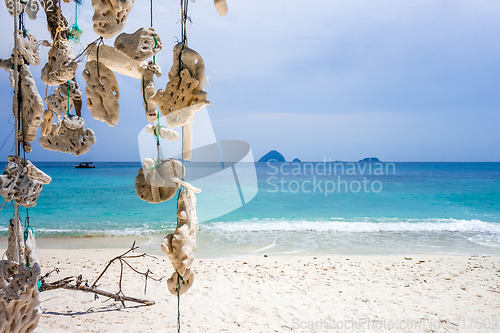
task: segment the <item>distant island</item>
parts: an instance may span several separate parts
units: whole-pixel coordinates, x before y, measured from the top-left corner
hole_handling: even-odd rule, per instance
[[[378,158],[374,157],[369,157],[358,161],[358,163],[381,163],[381,162]]]
[[[282,154],[275,150],[272,150],[266,154],[259,159],[258,162],[267,162],[272,160],[274,162],[286,162],[284,157]]]
[[[276,162],[286,162],[286,161],[284,157],[281,153],[276,150],[271,150],[266,154],[259,159],[258,162],[267,162],[271,161]],[[381,163],[381,161],[376,157],[368,157],[358,161],[358,163]],[[298,158],[294,158],[292,162],[293,163],[301,163],[302,161]],[[346,163],[348,162],[338,161],[330,161],[329,163]]]

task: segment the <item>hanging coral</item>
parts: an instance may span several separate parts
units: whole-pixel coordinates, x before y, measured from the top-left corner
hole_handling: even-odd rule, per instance
[[[155,91],[154,76],[155,75],[160,78],[162,74],[160,66],[156,64],[151,60],[146,67],[143,67],[141,72],[142,76],[141,83],[141,90],[143,97],[143,103],[146,113],[146,117],[148,122],[152,123],[158,120],[158,115],[157,106],[150,98],[154,95]]]
[[[100,65],[102,64],[114,72],[127,76],[139,79],[142,79],[142,69],[147,66],[147,62],[139,62],[132,60],[112,47],[105,45],[96,46],[94,45],[89,45],[86,52],[86,56],[89,61],[98,60]]]
[[[18,30],[16,36],[17,41],[18,45],[18,49],[19,55],[21,55],[29,64],[34,65],[39,65],[41,62],[41,58],[39,54],[38,42],[34,35],[30,34],[31,33],[26,33],[22,30]]]
[[[179,187],[177,183],[171,180],[170,177],[174,176],[178,177],[182,175],[184,168],[181,162],[172,158],[161,160],[148,158],[143,161],[143,166],[139,169],[138,174],[135,180],[135,188],[137,196],[144,201],[155,204],[167,201],[174,197]]]
[[[157,104],[166,120],[168,126],[172,128],[176,126],[184,126],[184,138],[183,151],[185,160],[191,160],[192,142],[192,126],[195,113],[211,103],[206,100],[208,94],[202,89],[205,81],[205,69],[204,62],[201,56],[195,51],[182,44],[178,44],[174,47],[173,54],[173,65],[168,75],[170,81],[167,84],[165,90],[159,89],[148,101]]]
[[[175,232],[166,236],[161,245],[162,251],[169,256],[175,271],[172,276],[167,282],[170,292],[175,295],[179,290],[179,295],[187,291],[191,286],[194,279],[194,275],[189,269],[193,262],[196,249],[196,237],[198,229],[198,221],[196,211],[196,200],[195,193],[200,193],[201,191],[187,183],[173,177],[174,181],[182,185],[183,189],[180,192],[177,204],[177,226]],[[176,287],[179,280],[178,275],[182,276],[182,278],[186,277],[186,282],[181,286],[180,290]]]
[[[0,300],[0,332],[19,333],[27,333],[32,332],[36,329],[39,320],[41,316],[41,312],[38,307],[40,303],[38,296],[37,280],[40,275],[40,267],[36,263],[32,268],[28,268],[14,261],[0,260],[0,289],[2,293]]]
[[[29,161],[17,156],[9,156],[8,159],[9,162],[0,176],[0,195],[7,201],[11,201],[15,199],[16,203],[25,207],[32,207],[36,205],[38,197],[42,190],[43,185],[51,183],[52,178],[37,168]]]
[[[87,84],[86,88],[87,102],[87,106],[95,119],[106,123],[111,126],[113,126],[118,123],[120,107],[118,102],[120,95],[117,81],[113,72],[105,66],[95,61],[90,61],[86,63],[85,69],[82,75]]]
[[[114,45],[115,49],[122,53],[132,60],[137,61],[143,61],[158,53],[162,48],[162,44],[159,35],[155,32],[154,28],[140,28],[134,34],[121,33],[115,40]]]
[[[217,10],[220,15],[223,16],[227,15],[228,9],[227,3],[226,0],[214,0],[214,3]]]
[[[54,44],[49,51],[48,61],[42,69],[41,74],[41,78],[44,83],[50,86],[56,86],[62,84],[75,77],[75,72],[78,67],[73,49],[70,42],[64,39],[59,39],[54,42]]]
[[[44,148],[52,151],[56,151],[73,154],[76,156],[87,153],[92,145],[96,143],[96,138],[94,132],[90,129],[84,129],[84,120],[76,115],[70,116],[65,114],[62,121],[59,125],[54,123],[51,126],[46,136],[42,136],[39,140],[40,145]]]
[[[20,89],[19,93],[21,97],[19,108],[19,110],[14,110],[14,115],[21,122],[23,142],[33,142],[36,137],[36,133],[42,121],[43,109],[43,102],[39,94],[34,80],[32,76],[28,65],[25,64],[20,67],[19,75],[20,85],[19,83]]]
[[[92,19],[93,23],[93,30],[99,35],[106,39],[109,39],[122,31],[125,25],[128,15],[134,4],[134,0],[92,0],[92,6],[95,11]]]

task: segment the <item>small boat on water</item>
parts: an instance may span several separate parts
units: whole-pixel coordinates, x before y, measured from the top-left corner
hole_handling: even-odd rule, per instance
[[[95,165],[91,162],[83,162],[78,165],[73,165],[77,168],[95,168]]]

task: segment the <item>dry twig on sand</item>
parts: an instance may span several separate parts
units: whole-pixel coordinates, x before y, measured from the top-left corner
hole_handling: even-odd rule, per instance
[[[126,259],[146,257],[151,257],[156,259],[156,257],[144,253],[139,255],[131,255],[129,254],[139,248],[134,242],[131,248],[124,253],[112,259],[91,286],[88,285],[88,282],[83,280],[82,275],[75,278],[73,275],[54,282],[45,282],[45,280],[51,273],[55,271],[59,274],[59,269],[55,269],[46,274],[40,279],[42,291],[57,289],[62,289],[77,290],[95,294],[95,299],[97,299],[99,295],[107,297],[121,302],[125,308],[125,301],[135,302],[147,305],[152,305],[156,303],[154,301],[135,298],[125,295],[122,290],[123,270],[124,266],[126,265],[136,273],[145,277],[145,284],[144,293],[146,293],[148,278],[157,281],[161,281],[161,279],[156,279],[150,276],[153,274],[149,269],[145,272],[141,272],[131,266]],[[115,261],[120,261],[120,276],[118,284],[119,288],[118,292],[113,293],[97,289],[99,280],[101,279],[108,269]]]

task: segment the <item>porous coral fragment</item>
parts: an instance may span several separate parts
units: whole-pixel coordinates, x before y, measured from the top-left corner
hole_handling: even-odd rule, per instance
[[[150,61],[147,67],[143,67],[141,73],[142,77],[141,84],[141,90],[143,97],[143,104],[145,109],[147,121],[151,123],[156,121],[158,117],[157,105],[152,101],[150,99],[155,93],[154,75],[160,78],[162,74],[161,69],[158,65]]]
[[[39,320],[41,316],[41,312],[38,307],[40,303],[39,294],[37,287],[37,280],[40,275],[40,268],[38,263],[34,263],[30,269],[21,264],[13,261],[5,260],[0,260],[0,293],[2,296],[0,299],[0,332],[17,333],[27,333],[32,332],[36,329]]]
[[[120,107],[118,102],[120,94],[116,78],[113,72],[105,66],[95,61],[90,61],[86,63],[85,69],[82,75],[87,84],[86,88],[87,106],[95,119],[104,122],[113,127],[119,120],[119,115]]]
[[[74,115],[70,117],[64,114],[63,119],[59,125],[54,123],[52,124],[48,133],[46,136],[42,136],[39,140],[41,146],[46,149],[53,151],[57,151],[74,154],[76,156],[87,153],[92,145],[97,141],[94,132],[90,129],[84,129],[84,122],[82,118]]]
[[[19,83],[20,90],[19,92],[21,100],[19,106],[21,110],[12,110],[16,119],[20,117],[22,134],[23,135],[22,139],[26,142],[34,142],[38,128],[42,122],[43,108],[43,102],[41,97],[38,92],[35,82],[32,76],[28,65],[26,63],[20,67],[19,75],[20,85]]]
[[[183,277],[186,277],[186,282],[179,291],[183,293],[191,287],[194,276],[189,269],[194,260],[194,254],[196,250],[196,237],[198,230],[198,221],[196,211],[196,201],[195,192],[199,194],[200,190],[178,179],[174,178],[172,179],[182,185],[177,204],[177,226],[175,232],[166,236],[161,245],[162,251],[169,256],[176,273]],[[177,291],[175,285],[177,281],[175,273],[168,282],[169,290],[174,295]]]
[[[170,179],[171,176],[180,176],[184,170],[181,162],[172,158],[158,161],[148,158],[144,160],[143,166],[139,169],[138,174],[135,180],[135,188],[137,196],[144,201],[155,204],[169,200],[176,194],[179,185]],[[152,182],[153,177],[159,177],[161,180],[161,186]]]
[[[41,58],[39,54],[38,46],[38,42],[36,38],[32,34],[28,33],[24,34],[23,30],[17,30],[16,37],[18,45],[18,50],[19,54],[25,58],[31,65],[39,65],[41,61]]]
[[[132,60],[141,62],[151,57],[159,52],[162,48],[162,44],[159,36],[151,26],[150,28],[141,28],[132,34],[122,33],[115,39],[114,46],[116,50],[117,50]]]
[[[141,79],[142,77],[142,70],[149,65],[145,62],[139,62],[132,60],[112,47],[105,45],[95,46],[97,45],[89,45],[87,48],[86,54],[88,61],[98,60],[100,65],[102,64],[114,72],[130,77]]]
[[[93,30],[99,35],[106,39],[109,39],[122,31],[125,25],[128,15],[134,4],[134,0],[92,0],[92,6],[95,11],[92,18],[93,24]]]
[[[78,67],[78,65],[75,59],[73,48],[68,40],[62,39],[58,39],[49,51],[48,57],[48,61],[42,69],[41,74],[41,78],[44,83],[50,86],[56,86],[62,84],[75,77],[75,72]]]
[[[0,195],[7,201],[15,200],[16,203],[25,207],[32,207],[36,205],[38,197],[44,184],[48,184],[52,179],[47,175],[37,168],[29,161],[17,156],[9,156],[8,159],[9,162],[0,176]]]

